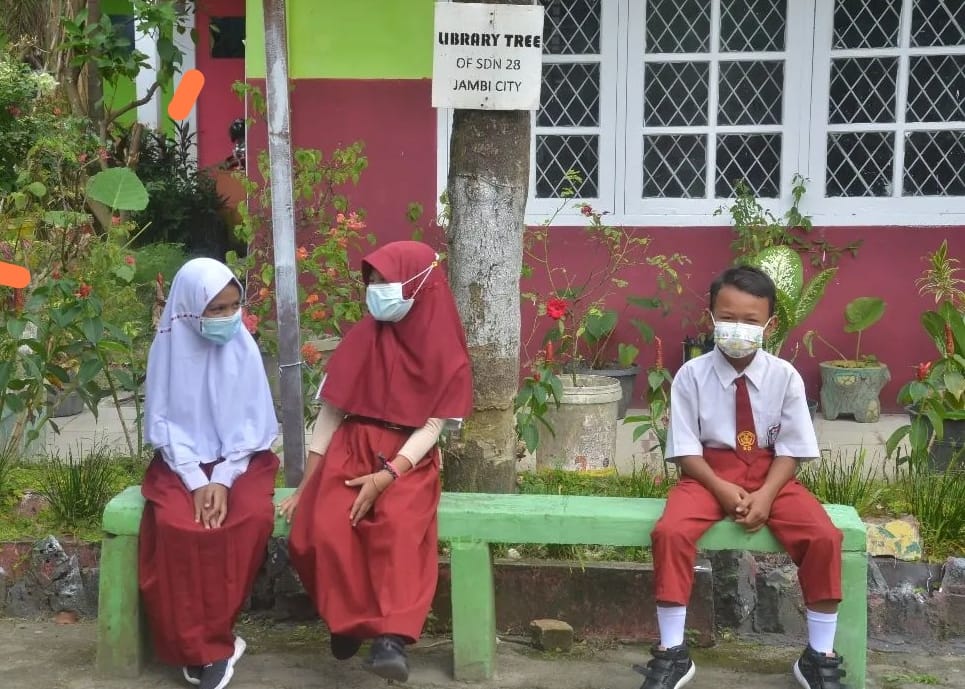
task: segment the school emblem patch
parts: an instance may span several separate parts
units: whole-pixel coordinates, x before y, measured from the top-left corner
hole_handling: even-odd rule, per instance
[[[737,434],[737,440],[741,450],[748,452],[752,450],[756,441],[756,434],[753,432],[744,430]]]

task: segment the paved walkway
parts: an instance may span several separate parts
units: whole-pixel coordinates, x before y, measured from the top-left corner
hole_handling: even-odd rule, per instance
[[[891,463],[886,462],[885,443],[895,429],[908,422],[907,414],[884,415],[875,423],[861,423],[844,419],[826,421],[819,413],[814,422],[819,442],[827,458],[848,463],[853,462],[856,454],[864,449],[866,456],[866,471],[876,467],[879,471],[890,469]],[[103,403],[96,419],[87,409],[78,415],[55,420],[60,429],[59,435],[49,428],[42,446],[49,452],[66,456],[69,451],[78,454],[78,448],[89,449],[95,445],[109,447],[119,452],[126,452],[127,445],[117,411],[111,404]],[[635,467],[646,466],[656,467],[661,459],[653,438],[644,435],[636,443],[632,440],[633,426],[620,423],[618,427],[618,437],[616,467],[621,473],[631,473]],[[126,421],[133,440],[136,444],[135,407],[129,403],[121,406],[121,415]],[[520,469],[532,468],[534,464],[530,457],[520,463]],[[276,443],[276,450],[281,454],[282,441],[280,435]],[[628,415],[639,414],[640,410],[629,410]],[[310,435],[306,433],[306,446]]]
[[[614,644],[604,648],[578,645],[570,655],[554,655],[535,652],[523,640],[500,642],[497,663],[497,678],[485,683],[460,683],[451,679],[451,646],[446,639],[426,639],[410,654],[411,680],[403,686],[412,688],[511,689],[638,689],[643,678],[631,670],[631,665],[642,660],[646,651],[643,647]],[[98,679],[94,673],[96,627],[90,622],[61,626],[48,622],[0,621],[0,685],[5,689],[110,689],[187,687],[176,669],[153,665],[137,680]],[[239,663],[230,689],[385,689],[387,683],[361,670],[358,658],[340,664],[332,659],[317,627],[265,626],[251,623],[240,625],[238,632],[248,640],[249,650]],[[793,689],[797,686],[789,670],[800,649],[795,646],[723,641],[713,648],[694,650],[698,671],[691,688],[738,687],[745,689]],[[965,689],[965,665],[959,648],[931,646],[927,652],[873,653],[869,659],[868,689],[910,689],[935,684],[945,689]]]

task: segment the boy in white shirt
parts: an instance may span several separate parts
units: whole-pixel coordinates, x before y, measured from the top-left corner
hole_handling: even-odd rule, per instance
[[[820,455],[801,377],[791,364],[760,349],[774,322],[775,287],[768,275],[753,267],[743,266],[728,269],[712,283],[710,291],[710,312],[714,322],[715,350],[683,364],[672,383],[666,460],[679,464],[682,478],[669,494],[664,513],[651,534],[660,644],[653,648],[642,689],[680,689],[695,676],[695,666],[684,643],[685,608],[691,594],[698,539],[716,522],[729,517],[751,532],[767,526],[796,563],[807,609],[809,644],[792,669],[802,689],[841,689],[842,659],[833,650],[838,604],[841,599],[841,535],[815,497],[795,479],[798,463]]]

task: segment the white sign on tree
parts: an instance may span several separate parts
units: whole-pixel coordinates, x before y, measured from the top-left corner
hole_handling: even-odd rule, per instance
[[[435,22],[433,64],[432,106],[468,109],[499,110],[538,110],[542,71],[542,39],[544,11],[541,5],[502,5],[471,3],[437,2],[435,6]]]

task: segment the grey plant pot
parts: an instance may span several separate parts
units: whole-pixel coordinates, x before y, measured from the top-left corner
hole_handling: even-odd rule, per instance
[[[876,422],[880,417],[880,392],[891,378],[889,368],[885,365],[858,367],[851,367],[835,365],[839,362],[820,362],[821,381],[820,404],[825,419],[834,420],[841,414],[852,414],[856,421],[866,423]]]
[[[602,376],[613,378],[620,382],[622,392],[622,396],[618,403],[617,420],[625,418],[629,406],[632,399],[636,378],[640,371],[639,365],[628,368],[614,369],[593,369],[581,368],[576,371],[578,374]]]

